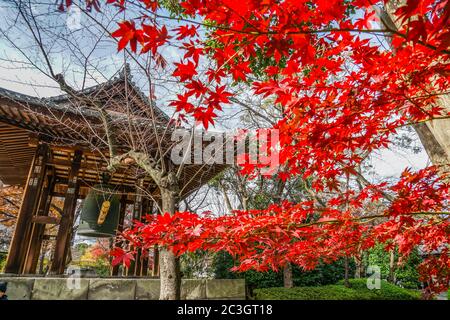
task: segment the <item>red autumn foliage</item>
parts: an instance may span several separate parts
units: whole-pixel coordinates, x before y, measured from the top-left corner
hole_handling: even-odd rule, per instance
[[[433,169],[427,169],[414,174],[406,170],[399,182],[386,188],[380,186],[371,186],[356,194],[344,194],[329,201],[326,208],[316,206],[312,200],[294,204],[286,201],[279,205],[272,205],[265,210],[235,211],[229,216],[214,217],[209,214],[201,215],[188,212],[179,212],[173,215],[148,216],[148,223],[138,223],[135,227],[124,232],[123,236],[134,246],[150,250],[155,244],[170,247],[177,255],[198,250],[227,251],[242,263],[234,269],[240,271],[254,269],[259,271],[278,270],[288,262],[295,263],[307,270],[312,269],[321,261],[331,262],[343,256],[350,256],[357,254],[358,244],[364,249],[372,248],[376,242],[385,243],[387,249],[396,245],[401,256],[406,257],[417,245],[423,245],[422,251],[430,254],[421,265],[422,279],[430,282],[435,290],[440,291],[448,286],[449,279],[448,232],[450,222],[446,217],[449,213],[442,212],[450,195],[448,185],[441,183]],[[379,199],[380,187],[391,194],[394,198],[391,205],[382,213],[364,213],[366,203]],[[346,210],[342,210],[340,201],[350,203]],[[439,252],[437,256],[430,253]]]
[[[338,192],[343,177],[353,174],[368,153],[387,146],[397,128],[414,123],[448,116],[437,103],[441,93],[448,91],[450,78],[450,0],[409,0],[394,12],[399,26],[395,31],[374,16],[373,6],[387,1],[365,0],[280,0],[183,0],[180,5],[189,19],[181,19],[179,28],[168,31],[151,14],[159,9],[156,1],[135,0],[144,4],[150,11],[136,22],[132,20],[119,23],[119,29],[112,35],[118,39],[118,48],[157,53],[170,39],[182,42],[178,47],[186,54],[176,65],[173,74],[186,88],[171,105],[179,111],[192,116],[207,128],[220,113],[232,94],[225,89],[226,81],[250,81],[254,94],[274,98],[274,103],[282,107],[284,117],[275,126],[280,132],[280,161],[284,169],[279,175],[284,179],[298,175],[311,180],[315,191]],[[418,245],[429,255],[420,268],[423,278],[428,280],[435,291],[448,287],[450,263],[448,255],[449,235],[449,186],[442,181],[435,167],[417,172],[406,171],[395,185],[371,185],[360,191],[347,191],[330,200],[326,208],[316,208],[313,202],[285,203],[262,210],[240,211],[225,217],[201,216],[185,212],[153,218],[124,234],[139,247],[168,246],[178,253],[198,250],[225,250],[240,258],[239,271],[251,268],[258,270],[278,269],[288,261],[312,269],[321,258],[327,261],[354,254],[357,247],[370,248],[376,241],[397,247],[401,256],[407,256]],[[392,194],[393,200],[383,214],[374,216],[362,214],[364,204],[379,201],[383,194]],[[260,56],[266,57],[269,62],[264,68],[264,77],[258,81],[250,80],[254,72],[250,64]],[[391,48],[375,43],[370,37],[389,34]],[[201,71],[200,58],[213,60],[204,75]],[[129,260],[129,256],[117,249],[113,252],[116,261]],[[208,21],[208,39],[198,30]],[[128,1],[106,1],[124,9]],[[206,96],[198,104],[192,99]],[[361,14],[354,16],[354,9]]]

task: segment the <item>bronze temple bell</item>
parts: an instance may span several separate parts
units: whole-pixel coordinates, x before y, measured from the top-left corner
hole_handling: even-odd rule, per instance
[[[91,189],[84,201],[81,214],[80,223],[77,233],[81,236],[102,238],[107,237],[115,237],[118,226],[120,215],[120,201],[118,196],[114,193],[114,189],[110,186],[105,184],[98,184]]]

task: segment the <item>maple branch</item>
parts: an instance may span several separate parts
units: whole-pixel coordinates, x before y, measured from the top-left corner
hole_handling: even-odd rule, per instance
[[[365,216],[346,219],[336,219],[321,221],[316,221],[308,223],[303,223],[299,224],[293,223],[289,223],[287,226],[287,231],[293,228],[297,229],[301,228],[305,228],[317,225],[336,224],[343,224],[346,222],[350,221],[354,222],[367,223],[373,220],[383,218],[389,218],[393,217],[386,214],[378,214],[376,215]],[[450,212],[444,211],[435,212],[425,211],[420,211],[418,212],[412,212],[400,214],[402,216],[410,215],[411,216],[449,216]],[[252,229],[250,234],[246,236],[242,236],[242,238],[253,238],[257,235],[261,235],[267,233],[271,235],[273,234],[273,230],[264,230],[267,226],[265,225],[260,228],[254,227],[256,228]],[[144,239],[151,240],[161,240],[161,236],[150,236],[146,235]],[[203,240],[207,240],[211,241],[218,240],[223,240],[222,238],[212,237],[202,237]],[[141,246],[143,245],[130,238],[129,240]]]
[[[338,219],[333,220],[319,221],[309,223],[305,224],[295,225],[298,227],[306,227],[314,225],[318,225],[332,223],[342,223],[346,221],[354,221],[371,220],[379,218],[390,218],[390,216],[386,214],[378,214],[380,215],[376,215],[364,216],[355,218],[338,220]],[[446,215],[450,215],[450,212],[435,212],[421,211],[419,212],[413,212],[401,214],[402,215],[411,215],[415,216],[418,215],[429,215],[433,216]]]
[[[260,112],[256,110],[247,104],[233,97],[230,97],[229,100],[245,108],[250,112],[263,119],[273,126],[275,126],[275,122],[271,120],[271,119]]]
[[[352,172],[352,174],[361,182],[365,185],[367,186],[372,185],[360,172],[356,171]],[[383,197],[389,201],[394,201],[394,197],[393,197],[384,191],[379,189],[376,189],[376,191],[380,193]]]
[[[187,22],[196,25],[204,26],[209,28],[213,28],[217,29],[230,31],[234,33],[251,35],[255,36],[264,35],[276,35],[285,34],[289,35],[302,34],[314,34],[329,33],[333,32],[338,33],[354,33],[377,34],[394,34],[405,39],[408,39],[408,36],[396,30],[392,30],[392,29],[388,27],[385,29],[364,29],[342,28],[330,28],[315,30],[302,30],[285,32],[271,31],[248,31],[236,29],[224,26],[212,25],[189,19],[177,17],[172,17],[159,14],[153,13],[154,16],[165,19],[181,21]],[[417,43],[435,51],[438,51],[450,55],[450,51],[445,49],[440,50],[435,46],[425,42],[421,40],[417,40]]]

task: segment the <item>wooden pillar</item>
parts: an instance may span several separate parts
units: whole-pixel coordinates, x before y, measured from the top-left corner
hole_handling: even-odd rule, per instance
[[[149,253],[148,251],[146,252],[141,252],[141,256],[140,259],[141,263],[140,274],[142,276],[146,276],[148,275],[149,261]],[[140,222],[145,222],[145,216],[149,213],[150,207],[150,203],[149,199],[143,199],[142,203],[141,218]]]
[[[19,274],[22,272],[30,240],[32,227],[31,220],[37,208],[40,194],[45,175],[45,165],[49,156],[49,150],[47,145],[43,144],[39,144],[36,149],[35,155],[31,165],[20,208],[13,237],[9,248],[9,252],[5,268],[5,273],[10,273]]]
[[[157,245],[155,245],[153,251],[153,259],[152,272],[152,276],[157,277],[159,277],[159,249]],[[159,210],[160,207],[161,209],[161,202],[159,202],[159,208],[157,203],[153,203],[153,214],[157,215],[160,213]]]
[[[69,175],[68,184],[64,202],[63,211],[59,227],[57,236],[54,256],[50,271],[51,274],[63,274],[64,272],[66,260],[71,241],[76,205],[78,197],[79,188],[78,173],[80,168],[82,153],[80,150],[75,150],[74,156]]]
[[[121,196],[120,209],[120,213],[118,229],[118,233],[122,232],[124,227],[124,222],[126,213],[127,201],[127,195],[125,194]],[[117,265],[111,268],[111,275],[114,276],[118,276],[119,274],[120,265]],[[117,241],[117,235],[116,238],[114,242],[115,246],[120,247],[122,248],[124,244],[122,240]]]
[[[155,245],[153,251],[153,259],[152,272],[152,276],[157,277],[159,277],[159,249],[157,245]]]
[[[144,186],[144,179],[139,179],[137,183],[135,199],[133,209],[133,221],[140,221],[142,216],[142,205],[143,201],[142,190]],[[133,261],[131,261],[130,266],[127,271],[127,276],[140,276],[141,272],[140,273],[141,267],[141,251],[142,250],[138,249]]]
[[[32,228],[29,247],[26,257],[23,273],[26,274],[35,274],[40,254],[46,224],[44,223],[34,222]],[[43,189],[39,205],[36,216],[48,216],[52,198],[50,194],[53,191],[55,183],[55,176],[52,174],[47,176],[46,186]]]

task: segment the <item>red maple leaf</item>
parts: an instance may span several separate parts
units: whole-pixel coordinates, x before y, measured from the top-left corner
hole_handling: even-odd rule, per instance
[[[178,77],[179,77],[180,81],[184,81],[191,80],[197,73],[195,64],[191,61],[189,61],[185,64],[181,63],[175,63],[176,68],[172,75]]]
[[[117,247],[110,251],[110,255],[114,257],[112,264],[114,266],[122,263],[127,267],[129,267],[132,260],[134,260],[134,257],[132,253],[124,251],[121,247]]]
[[[197,27],[193,25],[184,25],[174,29],[177,32],[178,36],[176,39],[179,40],[183,39],[187,37],[193,37],[197,35]]]
[[[182,95],[178,94],[177,97],[178,99],[171,102],[170,103],[169,105],[174,107],[176,108],[176,112],[184,111],[187,113],[191,113],[195,108],[193,104],[189,102],[188,101],[189,96],[188,94]]]
[[[214,109],[212,108],[197,108],[194,112],[194,118],[198,121],[203,125],[205,129],[208,129],[210,122],[213,126],[214,124],[214,119],[217,115],[214,113]]]
[[[119,29],[112,33],[112,36],[116,38],[120,38],[118,45],[118,51],[122,50],[130,43],[131,50],[136,53],[138,40],[141,41],[142,39],[142,30],[136,30],[135,22],[125,21],[120,23],[119,24]]]

